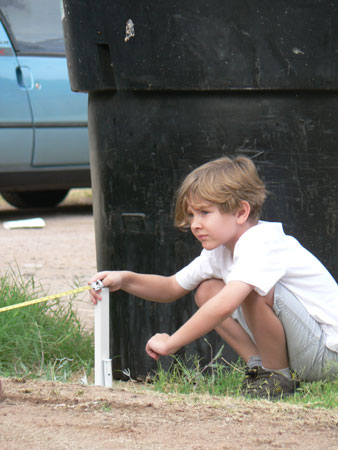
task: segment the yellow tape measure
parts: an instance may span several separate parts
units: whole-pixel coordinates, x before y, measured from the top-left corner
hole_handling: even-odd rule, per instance
[[[99,280],[89,285],[77,288],[57,294],[43,297],[16,304],[15,304],[0,308],[0,313],[3,312],[32,305],[63,297],[74,294],[82,292],[93,289],[97,291],[104,287],[102,282]]]

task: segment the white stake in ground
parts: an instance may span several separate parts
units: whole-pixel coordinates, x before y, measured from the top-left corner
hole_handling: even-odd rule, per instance
[[[110,342],[109,335],[110,337],[109,324],[109,288],[102,288],[102,300],[98,302],[95,308],[95,385],[99,386],[112,387],[112,366],[110,356]]]
[[[15,309],[21,308],[67,296],[93,289],[97,291],[102,290],[102,300],[98,302],[95,308],[95,384],[101,386],[112,387],[112,363],[110,357],[109,309],[109,289],[103,287],[103,283],[99,280],[89,285],[81,287],[68,291],[23,302],[6,306],[0,308],[0,313]],[[1,396],[1,384],[0,382],[0,398]]]

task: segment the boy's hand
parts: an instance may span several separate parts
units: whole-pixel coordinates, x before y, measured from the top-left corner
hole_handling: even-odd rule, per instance
[[[121,289],[122,283],[122,276],[121,272],[117,271],[106,271],[102,272],[98,272],[87,284],[91,284],[99,280],[103,283],[104,287],[108,287],[111,292]],[[102,299],[101,290],[97,291],[94,290],[90,290],[89,293],[91,301],[94,305]]]
[[[146,345],[146,351],[149,356],[156,360],[158,360],[160,356],[165,356],[174,354],[179,348],[174,348],[170,347],[169,342],[170,338],[171,338],[168,334],[164,333],[156,333],[153,337],[149,339]]]

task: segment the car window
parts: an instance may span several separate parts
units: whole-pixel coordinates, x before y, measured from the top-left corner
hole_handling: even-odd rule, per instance
[[[26,54],[30,55],[41,54],[64,54],[64,46],[60,7],[60,0],[0,0],[0,8],[7,21],[10,26],[15,48],[18,54]]]

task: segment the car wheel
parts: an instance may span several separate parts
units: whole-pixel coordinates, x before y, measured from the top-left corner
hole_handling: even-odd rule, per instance
[[[38,208],[53,207],[60,203],[66,196],[69,190],[47,190],[45,191],[6,192],[1,193],[2,197],[10,204],[18,208]]]

